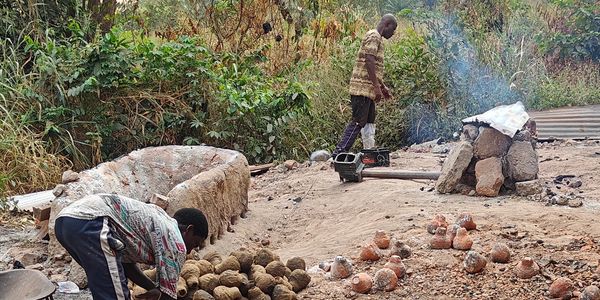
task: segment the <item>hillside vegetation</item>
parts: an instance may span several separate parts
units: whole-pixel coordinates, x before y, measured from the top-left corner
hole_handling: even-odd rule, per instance
[[[0,173],[0,196],[51,188],[59,179],[61,172],[69,168],[80,170],[117,157],[137,148],[170,144],[209,145],[239,150],[253,163],[293,158],[303,160],[315,149],[332,149],[350,115],[347,85],[363,32],[373,28],[383,13],[394,13],[401,22],[395,36],[386,43],[386,81],[395,98],[379,107],[377,143],[392,149],[440,136],[448,137],[460,127],[459,119],[501,104],[523,101],[530,110],[600,102],[600,6],[596,0],[434,0],[414,1],[388,0],[373,1],[339,0],[134,0],[127,1],[69,0],[14,0],[0,3]]]

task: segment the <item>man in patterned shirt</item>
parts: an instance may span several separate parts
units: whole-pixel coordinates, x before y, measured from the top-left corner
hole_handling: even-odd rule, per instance
[[[127,283],[127,279],[149,291],[136,299],[177,299],[176,286],[180,271],[186,259],[186,254],[195,248],[201,247],[208,235],[208,224],[203,212],[193,208],[186,208],[178,210],[171,219],[163,209],[157,206],[114,194],[99,194],[87,196],[63,209],[56,218],[55,231],[57,240],[84,269],[88,278],[88,285],[95,300],[131,299]],[[145,276],[136,263],[141,263],[156,266],[158,283]]]
[[[362,132],[363,148],[373,148],[375,143],[375,104],[383,98],[390,99],[391,95],[388,89],[383,82],[383,59],[384,53],[383,38],[388,39],[392,37],[397,27],[397,22],[395,16],[388,14],[382,17],[376,29],[371,30],[367,32],[361,44],[351,78],[349,91],[351,96],[352,116],[352,120],[346,127],[343,135],[332,154],[332,160],[341,152],[346,152],[352,147],[359,132]]]

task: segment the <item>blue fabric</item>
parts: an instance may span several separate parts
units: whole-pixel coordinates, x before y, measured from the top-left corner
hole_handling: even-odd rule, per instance
[[[121,261],[120,255],[106,246],[103,250],[102,244],[108,245],[108,240],[103,241],[102,232],[103,228],[106,224],[103,217],[92,220],[82,220],[69,217],[59,217],[55,223],[55,231],[56,237],[60,244],[65,248],[75,261],[81,265],[85,271],[88,279],[88,286],[92,294],[94,300],[110,300],[119,299],[116,291],[121,290],[124,295],[124,299],[130,299],[130,294],[127,285],[127,281]],[[118,274],[111,273],[108,260],[107,259],[116,263],[112,265],[118,269]],[[114,282],[120,282],[121,287],[115,287]],[[113,276],[119,277],[113,280]]]

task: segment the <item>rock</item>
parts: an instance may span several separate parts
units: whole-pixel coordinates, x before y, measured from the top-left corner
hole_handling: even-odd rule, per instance
[[[530,131],[526,130],[522,130],[518,132],[517,132],[513,138],[513,141],[520,141],[531,142],[534,140],[532,135]]]
[[[475,169],[477,181],[476,190],[477,194],[484,196],[493,197],[498,196],[500,189],[504,182],[504,177],[502,171],[502,162],[500,158],[496,157],[489,157],[491,158],[484,159],[477,162]]]
[[[63,172],[62,177],[62,183],[65,184],[79,180],[79,173],[75,172],[71,170],[66,170],[68,171]]]
[[[468,167],[473,155],[473,146],[468,142],[461,142],[455,146],[446,159],[443,166],[441,174],[436,184],[436,190],[440,193],[448,193],[452,192],[457,184],[460,180],[464,171]]]
[[[447,144],[440,144],[442,145],[437,145],[433,147],[432,152],[432,153],[437,154],[444,154],[449,153],[451,149],[449,145]]]
[[[582,181],[580,179],[576,178],[576,179],[573,180],[575,181],[570,182],[568,186],[572,188],[578,188],[582,186]]]
[[[567,299],[571,299],[572,294],[574,287],[573,288],[573,283],[569,278],[563,277],[559,277],[552,283],[549,289],[549,291],[550,297],[554,298]]]
[[[580,207],[584,204],[583,203],[581,199],[570,199],[572,200],[568,200],[568,206],[574,208]]]
[[[532,181],[516,182],[515,185],[517,195],[522,196],[527,196],[531,195],[540,194],[543,192],[543,188],[539,181],[540,180],[530,180]]]
[[[536,179],[539,170],[537,153],[529,142],[516,141],[511,146],[506,156],[507,164],[507,175],[512,179],[518,182]]]
[[[483,127],[483,131],[480,127],[478,138],[473,142],[473,154],[475,158],[482,159],[486,159],[492,157],[502,157],[509,149],[511,145],[512,139],[508,136],[503,134],[497,130],[493,128],[489,127]]]
[[[597,286],[593,286],[593,285],[585,288],[583,292],[581,294],[579,298],[581,300],[600,300],[600,290]]]
[[[37,264],[33,264],[25,267],[27,268],[25,269],[37,270],[41,271],[44,270],[44,266],[42,264],[38,263]]]
[[[479,134],[479,128],[476,126],[471,124],[467,124],[463,126],[463,131],[461,137],[461,139],[471,142],[475,141],[477,138]]]
[[[331,154],[328,151],[324,150],[318,150],[313,152],[312,152],[310,156],[310,161],[317,161],[322,162],[326,161],[330,158]]]
[[[286,160],[283,164],[287,170],[290,170],[298,168],[298,162],[294,160]]]
[[[554,204],[561,205],[566,205],[569,203],[569,199],[566,197],[562,195],[552,196],[551,202]]]
[[[268,239],[262,239],[261,241],[261,245],[263,246],[267,246],[270,245],[270,240]]]
[[[538,265],[531,259],[532,258],[526,257],[518,263],[515,269],[516,276],[522,279],[529,279],[539,274],[540,273],[540,269]]]
[[[43,263],[45,259],[42,255],[40,255],[35,253],[27,252],[15,256],[15,260],[17,260],[21,262],[25,267],[41,263]]]
[[[85,272],[83,268],[75,261],[73,260],[70,265],[70,270],[68,276],[68,280],[69,280],[75,283],[79,288],[83,289],[87,287],[88,283],[87,277]]]
[[[62,282],[63,282],[67,281],[67,277],[65,275],[61,274],[54,274],[50,276],[50,280],[55,283]]]
[[[58,184],[53,190],[53,194],[55,197],[59,197],[67,190],[67,186],[63,184]]]
[[[506,244],[502,243],[497,243],[493,245],[491,252],[491,260],[496,263],[508,263],[510,260],[511,255],[509,247]]]
[[[465,271],[471,274],[476,273],[478,273],[484,270],[487,264],[487,260],[480,254],[474,251],[469,251],[466,255],[463,264]]]

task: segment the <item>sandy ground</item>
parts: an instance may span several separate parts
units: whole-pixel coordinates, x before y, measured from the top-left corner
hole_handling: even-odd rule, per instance
[[[233,227],[234,231],[207,248],[226,254],[242,246],[252,248],[260,247],[261,240],[268,240],[271,247],[284,261],[297,255],[305,258],[310,268],[339,254],[354,260],[355,271],[364,271],[372,275],[386,262],[366,263],[358,261],[359,246],[372,240],[376,230],[384,230],[411,246],[414,255],[403,261],[411,273],[401,280],[397,289],[388,293],[380,292],[368,295],[357,295],[349,291],[346,280],[329,280],[327,274],[315,273],[309,287],[298,296],[303,299],[546,299],[551,278],[566,276],[575,281],[578,291],[591,284],[600,285],[600,275],[596,271],[600,257],[600,227],[597,222],[600,211],[600,153],[600,146],[596,143],[570,142],[543,145],[538,151],[540,158],[540,178],[550,183],[556,175],[577,174],[584,184],[574,192],[585,198],[583,207],[549,206],[542,202],[530,201],[525,198],[510,195],[493,198],[484,198],[459,195],[441,195],[431,190],[433,182],[425,180],[403,180],[367,179],[360,183],[341,183],[336,173],[323,163],[284,172],[274,170],[253,179],[250,194],[249,214]],[[435,214],[443,214],[451,222],[462,212],[472,213],[479,230],[469,232],[474,242],[473,249],[487,256],[494,242],[506,242],[514,255],[509,264],[489,263],[483,273],[468,276],[461,267],[465,252],[456,250],[431,250],[427,244],[431,237],[424,228]],[[392,163],[392,169],[440,171],[444,156],[430,153],[416,153],[400,151]],[[544,274],[528,280],[519,280],[512,272],[518,260],[527,256],[534,258],[543,268]],[[0,242],[0,255],[12,247],[18,246],[23,233],[6,234],[9,229],[1,229],[3,238]],[[89,296],[61,296],[57,299],[89,299]]]

